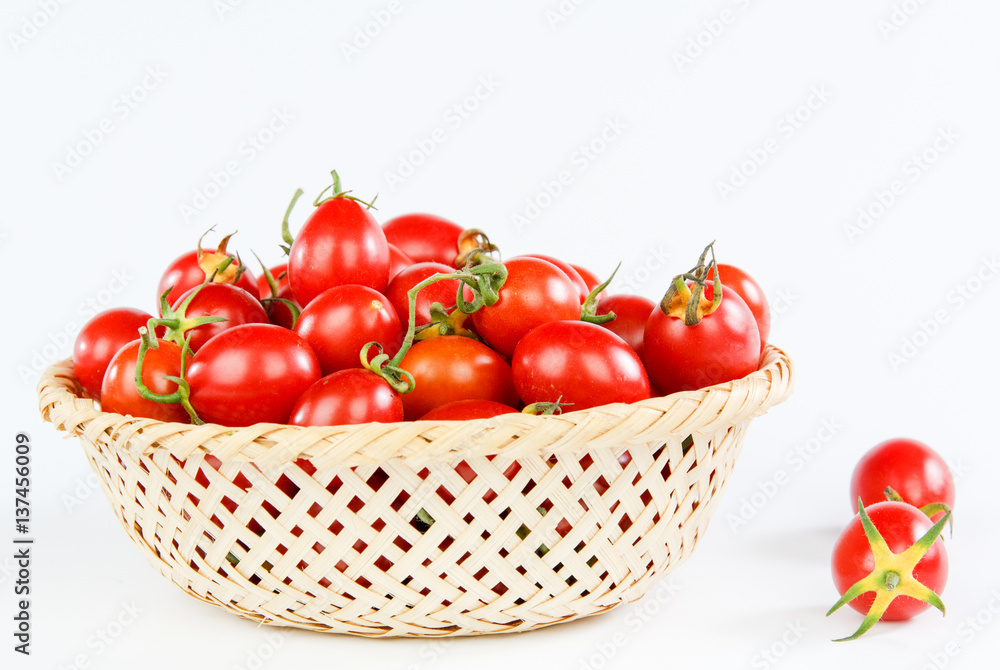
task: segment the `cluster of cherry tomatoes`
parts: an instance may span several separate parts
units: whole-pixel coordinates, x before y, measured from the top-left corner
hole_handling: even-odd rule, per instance
[[[245,426],[263,422],[326,425],[429,419],[473,419],[511,412],[568,412],[616,402],[626,403],[738,379],[757,370],[770,325],[766,300],[759,286],[739,268],[716,264],[711,244],[694,267],[671,281],[660,304],[636,295],[607,295],[606,286],[592,272],[550,256],[528,255],[505,259],[485,234],[425,213],[400,216],[379,225],[369,204],[342,190],[336,171],[332,185],[315,199],[309,217],[293,237],[288,221],[301,191],[291,201],[281,229],[287,261],[261,270],[257,279],[223,238],[214,250],[198,247],[173,261],[159,280],[157,315],[134,309],[112,309],[95,317],[77,336],[73,357],[75,373],[85,391],[107,411],[167,421]]]
[[[842,532],[833,548],[832,567],[834,582],[842,597],[830,610],[828,615],[846,604],[866,616],[858,630],[846,639],[856,639],[880,620],[896,621],[909,619],[933,605],[943,613],[945,609],[939,596],[948,580],[948,561],[941,534],[945,524],[950,522],[955,499],[955,486],[946,462],[927,445],[911,439],[892,439],[878,445],[864,455],[855,468],[851,483],[852,506],[859,512]]]

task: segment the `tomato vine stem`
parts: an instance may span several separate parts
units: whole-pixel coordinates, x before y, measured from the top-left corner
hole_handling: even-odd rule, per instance
[[[279,289],[277,281],[271,272],[255,252],[251,250],[260,265],[262,269],[263,275],[271,293],[269,297],[262,298],[261,302],[270,317],[269,307],[274,303],[282,303],[287,307],[292,317],[292,327],[293,329],[301,314],[300,308],[293,302],[287,299],[278,297],[278,293]],[[285,276],[284,272],[279,276]]]
[[[377,209],[374,205],[378,195],[372,198],[371,202],[367,202],[355,196],[349,195],[351,190],[343,191],[341,188],[341,180],[336,170],[331,170],[332,184],[324,189],[316,198],[313,203],[316,208],[330,200],[342,198],[350,200],[366,206],[369,209]],[[332,189],[332,194],[324,199],[323,196]]]
[[[285,244],[281,246],[286,256],[290,253],[291,246],[294,242],[294,238],[290,232],[289,219],[293,208],[300,197],[305,193],[300,187],[295,192],[283,218],[281,231],[282,239]]]
[[[932,502],[917,508],[931,519],[936,514],[943,512],[947,513],[951,512],[950,506],[943,502]],[[909,503],[897,492],[891,486],[887,486],[883,492],[888,501]],[[950,536],[953,535],[953,517],[949,517],[948,523]]]
[[[607,323],[617,318],[615,312],[609,312],[604,315],[597,315],[598,301],[598,296],[608,287],[621,266],[620,261],[607,280],[595,287],[588,295],[581,308],[581,315],[580,319],[589,323],[600,324]]]
[[[212,226],[202,234],[197,243],[196,252],[197,264],[205,274],[212,281],[235,284],[239,281],[246,270],[246,266],[242,262],[238,255],[229,254],[227,248],[232,237],[238,230],[223,237],[218,244],[215,252],[206,252],[202,247],[202,243],[206,235],[214,230],[216,226]],[[233,263],[237,264],[234,270],[229,270]]]
[[[692,326],[697,325],[701,319],[715,311],[723,300],[723,288],[717,269],[714,273],[713,286],[713,296],[711,302],[703,297],[708,274],[717,266],[714,251],[714,240],[702,252],[695,267],[685,273],[675,276],[660,303],[660,308],[666,315],[683,318],[685,325]],[[711,252],[711,259],[706,265],[706,259]]]
[[[145,357],[148,349],[158,349],[158,341],[153,330],[146,326],[139,327],[140,342],[135,369],[135,381],[137,390],[141,397],[148,400],[166,404],[181,404],[187,412],[193,424],[200,425],[204,423],[197,414],[190,402],[190,387],[185,378],[187,360],[192,355],[186,339],[181,348],[181,365],[180,376],[165,375],[164,379],[177,383],[179,388],[172,394],[157,394],[147,387],[142,378],[142,373]]]
[[[186,317],[186,312],[191,302],[208,284],[212,283],[212,278],[208,278],[182,302],[175,308],[170,307],[167,302],[167,296],[172,289],[169,289],[162,294],[160,307],[161,317],[150,319],[146,326],[153,331],[158,325],[167,328],[163,338],[180,346],[186,346],[187,334],[193,329],[206,324],[228,321],[226,317],[210,315],[192,318]]]
[[[416,317],[416,302],[419,291],[439,281],[456,280],[460,282],[456,296],[456,310],[470,315],[484,306],[491,306],[499,300],[499,291],[507,277],[507,271],[502,262],[494,259],[482,248],[469,254],[468,265],[454,272],[434,274],[415,285],[407,292],[408,306],[407,330],[400,348],[392,358],[383,352],[383,348],[378,343],[372,342],[365,345],[361,352],[361,359],[364,367],[382,376],[390,386],[399,393],[410,393],[416,384],[411,374],[400,368],[401,362],[414,343],[417,334]],[[379,347],[379,353],[369,362],[366,356],[373,346]],[[474,296],[472,301],[465,300],[463,293],[467,285]]]

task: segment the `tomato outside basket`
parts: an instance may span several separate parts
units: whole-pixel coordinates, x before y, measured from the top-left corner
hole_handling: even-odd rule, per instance
[[[741,448],[750,421],[791,395],[794,367],[784,351],[768,345],[758,371],[736,381],[630,404],[613,404],[556,416],[506,415],[475,421],[427,421],[330,427],[186,425],[100,412],[81,390],[68,359],[44,372],[38,386],[41,415],[58,429],[79,438],[115,514],[151,565],[191,596],[264,624],[377,637],[430,637],[524,631],[597,614],[639,598],[690,555],[705,530]]]

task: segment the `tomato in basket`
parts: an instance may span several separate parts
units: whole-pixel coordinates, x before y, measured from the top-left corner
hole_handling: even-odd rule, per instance
[[[340,370],[361,367],[361,350],[368,343],[374,341],[381,343],[384,353],[394,356],[403,339],[404,328],[393,306],[383,294],[369,287],[356,284],[345,284],[328,289],[312,300],[302,311],[294,328],[294,332],[306,341],[318,357],[324,376]]]
[[[287,269],[292,292],[301,305],[305,306],[324,291],[335,286],[347,284],[359,284],[383,293],[389,281],[390,259],[388,244],[385,234],[369,211],[371,205],[342,190],[339,177],[334,170],[331,196],[324,197],[326,190],[313,203],[315,208],[306,222],[293,239],[288,229],[287,213],[283,228],[283,235],[290,248]],[[291,204],[302,194],[299,190]]]
[[[758,327],[762,351],[767,341],[770,329],[770,309],[764,291],[756,281],[745,271],[735,266],[724,264],[718,264],[717,267],[720,279],[724,287],[729,288],[740,296],[751,310]],[[711,283],[714,279],[714,270],[710,269],[706,280]]]
[[[262,264],[262,273],[258,280],[258,287],[261,298],[261,302],[265,309],[270,323],[289,329],[293,328],[298,317],[301,312],[301,306],[295,299],[290,286],[287,273],[287,263],[284,263],[268,268]]]
[[[238,286],[259,299],[260,295],[255,277],[242,263],[236,255],[229,253],[228,246],[233,234],[223,237],[216,249],[203,249],[199,239],[196,250],[183,254],[172,262],[164,272],[159,281],[156,295],[157,305],[161,304],[161,297],[167,290],[166,305],[173,305],[180,295],[208,280],[218,283],[231,284]]]
[[[404,356],[400,365],[415,378],[415,385],[412,391],[401,396],[407,420],[418,419],[437,407],[460,400],[487,400],[512,406],[518,404],[518,395],[513,383],[510,366],[500,355],[482,343],[470,338],[454,335],[447,335],[416,342]]]
[[[534,258],[546,261],[558,267],[571,281],[577,289],[579,293],[581,304],[586,300],[591,290],[579,272],[571,265],[557,258],[548,255],[540,254],[528,254],[520,257],[527,258]]]
[[[725,290],[718,278],[711,284],[707,284],[707,274],[715,264],[713,245],[709,245],[702,254],[696,266],[689,272],[675,277],[658,308],[649,316],[643,336],[643,361],[652,384],[664,394],[701,388],[741,378],[757,370],[761,351],[759,331],[752,312],[735,291]],[[713,259],[706,265],[706,257],[711,250]]]
[[[451,274],[455,269],[443,264],[434,262],[420,262],[407,267],[394,277],[387,288],[386,295],[402,321],[406,323],[409,313],[409,291],[425,280],[437,274]],[[439,303],[443,308],[450,310],[454,308],[460,284],[458,279],[445,279],[421,288],[416,296],[415,322],[418,327],[429,324],[432,320],[431,308],[434,303]]]
[[[207,283],[195,287],[182,294],[170,308],[164,310],[161,320],[167,327],[166,338],[180,345],[186,340],[192,352],[198,351],[206,342],[219,333],[239,325],[254,323],[269,323],[268,316],[260,301],[242,288],[230,284]],[[203,317],[215,317],[220,320],[209,321]]]
[[[202,421],[229,426],[246,426],[258,423],[286,423],[297,400],[321,375],[319,361],[307,343],[292,331],[270,324],[247,324],[230,329],[209,340],[195,355],[187,371],[187,380],[190,386],[190,403]]]
[[[512,357],[512,369],[515,386],[522,400],[528,404],[540,402],[558,402],[566,405],[564,411],[580,410],[612,403],[631,403],[651,397],[649,381],[638,355],[623,339],[600,325],[579,321],[557,321],[541,325],[528,332],[519,342]]]
[[[484,307],[472,315],[472,323],[475,330],[490,347],[504,356],[511,356],[520,339],[536,326],[553,321],[575,320],[580,317],[581,302],[579,290],[562,270],[547,261],[528,257],[511,259],[505,263],[507,278],[499,292],[499,299],[494,305]]]
[[[101,407],[103,411],[170,422],[189,423],[188,413],[181,404],[159,402],[143,397],[136,385],[136,370],[142,340],[136,339],[120,349],[111,360],[104,377],[101,389]],[[148,349],[143,357],[141,378],[145,386],[152,392],[164,395],[172,395],[178,391],[178,383],[169,379],[181,376],[182,348],[166,340],[158,340],[156,348]]]
[[[643,344],[645,328],[649,318],[656,306],[652,301],[642,296],[623,294],[605,296],[598,303],[596,314],[601,315],[614,314],[616,318],[600,325],[620,336],[641,358],[643,353]]]
[[[414,263],[427,262],[441,263],[453,268],[459,252],[458,241],[463,230],[461,226],[439,216],[422,213],[400,215],[385,222],[382,227],[387,240]]]
[[[299,398],[292,409],[289,421],[290,425],[309,426],[330,426],[376,422],[387,423],[403,421],[403,404],[398,394],[377,374],[362,368],[340,370],[328,375],[311,385]]]
[[[189,355],[170,381],[182,381],[172,392],[136,388],[150,415],[177,416],[235,426],[264,422],[318,424],[392,421],[398,402],[406,420],[417,420],[445,404],[466,403],[428,416],[453,420],[491,416],[497,406],[543,413],[546,406],[569,412],[612,403],[632,403],[657,394],[701,387],[741,377],[756,369],[768,321],[762,291],[744,271],[707,261],[710,244],[695,269],[675,279],[659,307],[642,296],[604,296],[605,287],[592,272],[547,254],[519,255],[502,262],[499,250],[482,230],[465,228],[433,214],[406,214],[379,225],[371,213],[373,206],[343,189],[337,171],[331,171],[332,183],[316,197],[307,220],[293,237],[288,220],[303,191],[297,190],[285,212],[280,232],[288,261],[262,266],[259,281],[247,270],[225,236],[214,251],[201,246],[173,262],[160,279],[159,318],[138,312],[95,338],[88,328],[78,342],[77,371],[86,392],[96,397],[105,363],[139,325],[163,330],[163,336]],[[417,291],[411,316],[409,292]],[[331,382],[323,376],[346,372]],[[154,357],[150,339],[144,353]],[[739,297],[747,294],[751,308]]]
[[[75,376],[91,398],[100,399],[102,382],[106,371],[112,359],[119,350],[128,343],[139,339],[138,329],[146,325],[152,315],[141,310],[129,308],[113,308],[96,315],[85,324],[76,337],[72,356]]]

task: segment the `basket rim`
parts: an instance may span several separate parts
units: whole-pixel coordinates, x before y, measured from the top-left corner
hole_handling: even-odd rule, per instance
[[[682,391],[629,404],[617,403],[548,416],[513,414],[466,421],[442,420],[309,427],[264,423],[243,427],[173,423],[101,411],[84,394],[74,375],[71,358],[50,365],[40,377],[37,387],[41,417],[69,435],[84,437],[104,432],[134,453],[149,454],[165,451],[182,460],[199,450],[225,461],[248,461],[263,469],[283,468],[299,458],[308,458],[319,469],[344,465],[372,465],[391,459],[404,459],[414,465],[463,456],[502,454],[511,457],[544,451],[551,454],[620,446],[694,434],[709,434],[752,419],[788,398],[794,387],[794,365],[784,351],[768,343],[763,352],[759,369],[740,379],[691,391]]]

